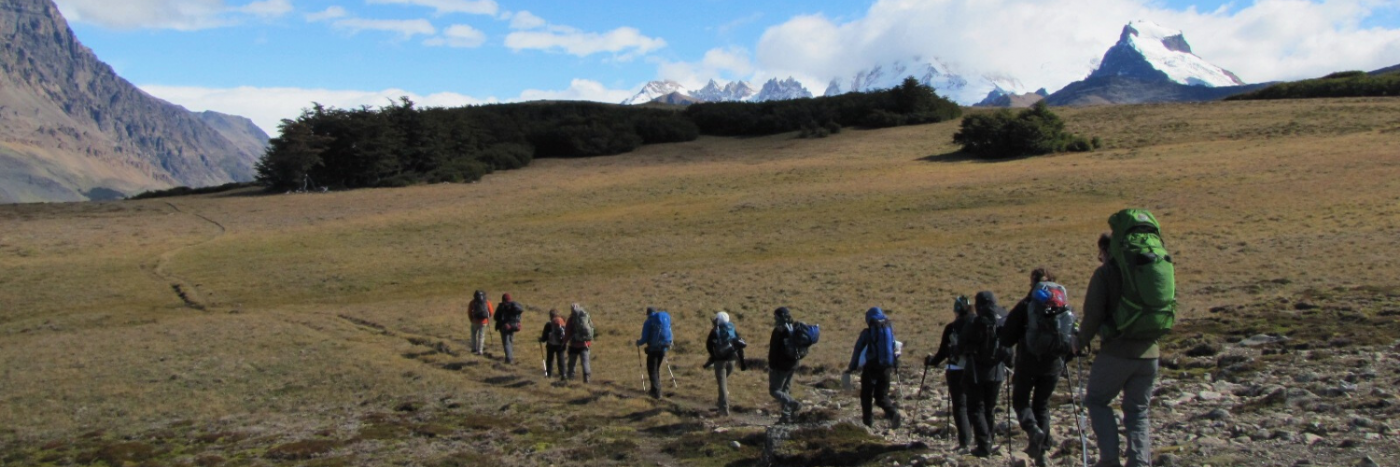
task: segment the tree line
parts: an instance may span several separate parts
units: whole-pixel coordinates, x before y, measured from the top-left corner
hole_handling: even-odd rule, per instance
[[[1224,100],[1296,99],[1303,98],[1327,98],[1383,96],[1400,96],[1400,73],[1392,73],[1372,75],[1362,71],[1347,71],[1330,74],[1322,78],[1281,83],[1258,90],[1228,97]]]
[[[756,103],[698,103],[683,109],[617,105],[574,101],[484,105],[453,108],[418,108],[406,97],[380,108],[337,109],[315,104],[295,119],[285,119],[257,166],[258,182],[275,191],[410,185],[420,183],[475,181],[492,171],[526,167],[535,158],[600,156],[627,153],[645,144],[692,141],[702,134],[721,136],[761,136],[801,130],[821,129],[823,136],[844,126],[875,128],[944,121],[961,116],[961,108],[910,77],[901,86],[882,91],[825,97]]]

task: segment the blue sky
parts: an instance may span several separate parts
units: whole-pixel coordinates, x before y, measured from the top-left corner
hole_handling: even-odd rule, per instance
[[[55,0],[79,39],[130,81],[154,95],[195,110],[213,110],[247,116],[275,137],[278,119],[291,118],[313,101],[340,107],[380,106],[390,97],[406,95],[423,105],[449,106],[542,99],[580,99],[619,103],[652,79],[671,79],[696,88],[709,79],[761,81],[792,76],[819,94],[830,80],[890,61],[934,57],[961,74],[1013,77],[1027,92],[1043,86],[1052,92],[1088,73],[1129,20],[1149,20],[1184,33],[1197,55],[1252,82],[1313,77],[1339,70],[1379,68],[1400,63],[1400,0],[1265,0],[1261,1],[1037,0],[738,1],[734,0],[646,1],[417,0]]]

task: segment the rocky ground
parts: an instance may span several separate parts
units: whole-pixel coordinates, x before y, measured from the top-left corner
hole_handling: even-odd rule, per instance
[[[1400,384],[1400,293],[1373,290],[1311,291],[1299,299],[1276,299],[1243,306],[1217,307],[1208,317],[1183,321],[1165,342],[1160,377],[1152,404],[1154,466],[1220,466],[1243,465],[1278,466],[1334,465],[1365,466],[1400,464],[1400,445],[1395,441],[1400,420],[1396,386]],[[997,453],[984,460],[950,452],[956,442],[949,436],[942,379],[933,374],[921,394],[916,387],[919,373],[905,369],[902,388],[909,429],[894,431],[881,421],[869,433],[884,440],[887,448],[864,459],[872,464],[978,466],[1027,465],[1026,439],[1017,426],[1008,445],[1004,409],[998,409]],[[1050,457],[1051,465],[1079,465],[1082,460],[1073,404],[1063,384],[1052,401],[1053,435],[1059,444]],[[803,436],[818,437],[810,427],[769,429],[765,459],[781,463],[811,461],[811,443],[800,442]],[[820,419],[822,413],[850,413],[851,393],[819,388],[809,392],[809,404],[818,407],[807,417]],[[850,416],[816,423],[838,432],[857,428]],[[1090,464],[1098,458],[1094,434],[1086,425]],[[794,446],[784,447],[783,439],[798,439]],[[828,457],[832,464],[851,465],[838,458]],[[1092,362],[1083,362],[1084,377]],[[1070,384],[1076,384],[1077,375],[1071,373]]]
[[[859,424],[856,392],[842,389],[839,373],[823,367],[803,370],[795,392],[805,405],[797,424],[777,425],[772,403],[736,404],[732,416],[717,416],[710,401],[677,394],[654,401],[629,384],[601,380],[591,385],[559,385],[517,375],[514,368],[453,355],[453,345],[438,343],[436,349],[405,355],[455,372],[486,368],[501,375],[485,379],[489,385],[534,393],[556,392],[551,403],[521,399],[518,391],[496,398],[447,394],[403,400],[368,401],[359,409],[340,408],[270,420],[177,421],[122,435],[101,430],[59,439],[17,439],[0,443],[0,465],[311,465],[329,467],[372,465],[648,465],[755,466],[759,465],[982,466],[1027,465],[1025,436],[1006,419],[1005,400],[999,403],[997,448],[993,457],[982,459],[953,452],[941,371],[931,370],[922,392],[917,388],[922,367],[904,368],[897,389],[907,422],[895,431],[882,419],[871,430]],[[1295,298],[1264,299],[1252,304],[1216,307],[1206,316],[1183,320],[1164,342],[1160,378],[1152,405],[1154,466],[1345,466],[1400,465],[1400,408],[1396,394],[1400,381],[1400,291],[1365,288],[1306,292]],[[1076,417],[1078,363],[1071,363],[1072,375],[1052,399],[1053,433],[1057,447],[1051,454],[1051,465],[1079,465],[1082,459]],[[1092,431],[1086,434],[1090,463],[1098,456]]]

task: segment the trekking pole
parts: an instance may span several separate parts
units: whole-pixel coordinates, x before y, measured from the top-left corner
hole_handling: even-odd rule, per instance
[[[642,371],[642,381],[643,391],[646,392],[648,391],[647,377],[647,373],[645,365],[640,347],[637,347],[638,354],[639,358],[639,367]]]
[[[1074,411],[1073,417],[1075,418],[1077,433],[1081,440],[1081,451],[1086,451],[1087,445],[1087,439],[1085,435],[1082,421],[1079,417],[1080,413],[1080,405],[1075,393],[1076,388],[1071,385],[1067,363],[1062,361],[1062,367],[1066,376],[1064,379],[1069,392]],[[1087,452],[1082,452],[1082,461],[1083,467],[1087,467]]]
[[[1012,428],[1013,424],[1012,419],[1011,387],[1014,376],[1014,372],[1009,369],[1008,368],[1005,389],[1006,399],[1005,403],[1007,420],[1008,420],[1006,449],[1009,457],[1012,449],[1012,439],[1013,433]]]
[[[916,393],[916,398],[920,396],[924,387],[925,380],[928,373],[928,366],[926,365],[920,380],[919,387]]]
[[[540,343],[540,349],[542,357],[542,370],[544,371],[544,375],[547,377],[549,376],[548,365],[548,359],[545,352],[544,343]]]
[[[1079,398],[1076,407],[1076,422],[1080,432],[1081,444],[1082,462],[1085,467],[1088,467],[1087,456],[1087,438],[1083,426],[1088,423],[1084,414],[1083,399]],[[1076,385],[1083,387],[1084,380],[1082,372],[1083,360],[1083,355],[1077,361]],[[1086,357],[1089,352],[1087,344],[1083,353]]]
[[[673,381],[673,387],[678,389],[678,383],[673,371],[670,363],[667,361],[665,361],[669,373]]]

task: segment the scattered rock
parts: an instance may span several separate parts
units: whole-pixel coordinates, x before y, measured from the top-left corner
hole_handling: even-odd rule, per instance
[[[1323,437],[1312,433],[1304,433],[1303,437],[1303,441],[1304,445],[1311,446],[1325,440]]]
[[[1222,408],[1217,408],[1196,417],[1197,419],[1214,420],[1218,421],[1227,420],[1231,418],[1230,412]]]
[[[1208,357],[1217,355],[1219,351],[1217,348],[1207,343],[1201,343],[1190,349],[1185,354],[1189,357]]]
[[[1264,334],[1259,334],[1243,340],[1238,344],[1247,347],[1254,347],[1272,344],[1285,341],[1288,339],[1282,336],[1275,336]]]
[[[1359,460],[1355,465],[1357,467],[1380,467],[1370,456],[1366,456]]]

